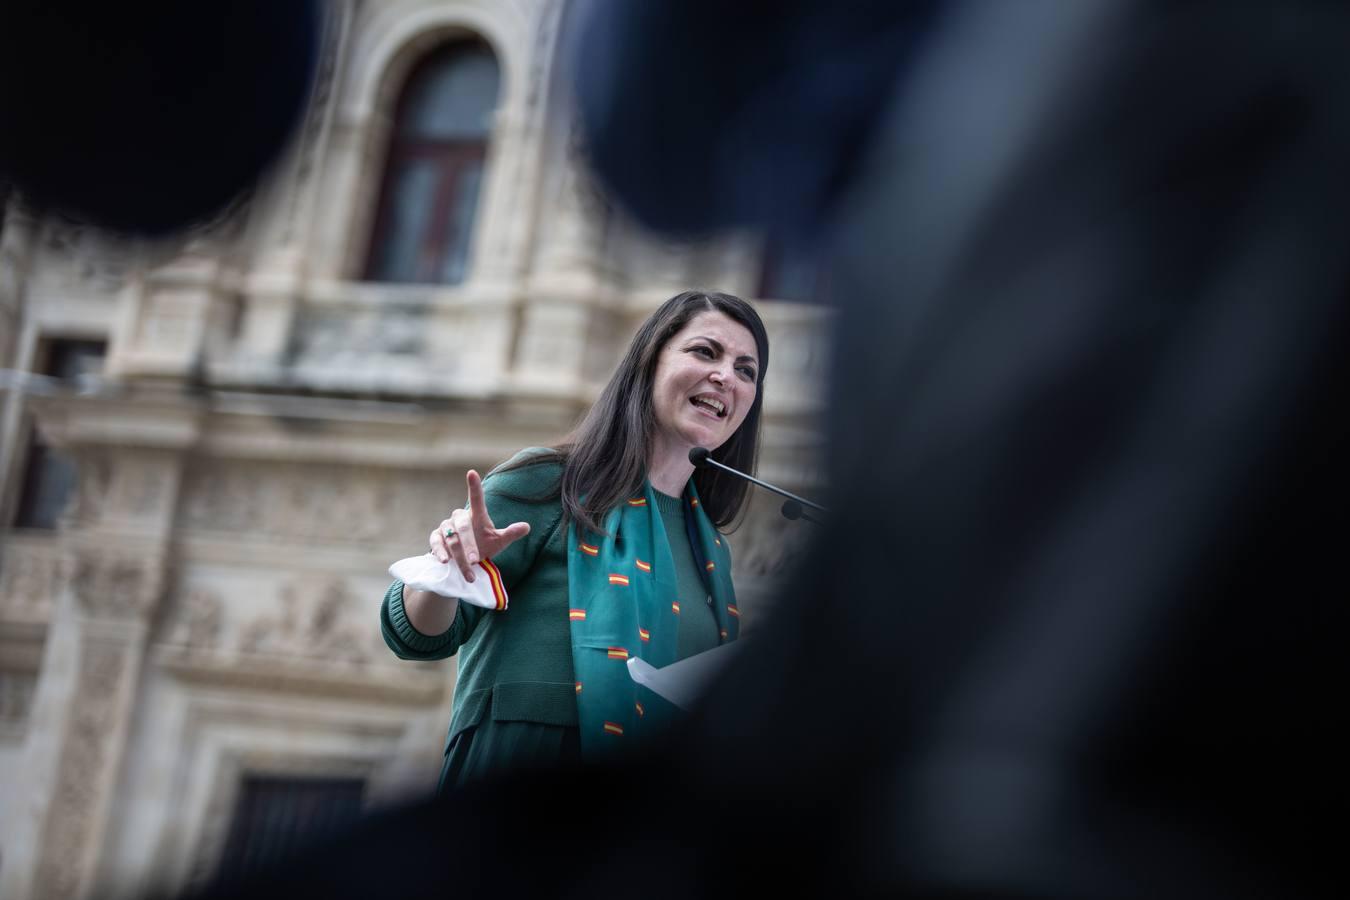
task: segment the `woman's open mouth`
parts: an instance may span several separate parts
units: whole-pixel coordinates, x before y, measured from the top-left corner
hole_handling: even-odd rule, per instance
[[[726,414],[726,405],[720,400],[710,395],[705,394],[701,394],[690,398],[690,403],[699,409],[709,411],[718,418],[723,418]]]

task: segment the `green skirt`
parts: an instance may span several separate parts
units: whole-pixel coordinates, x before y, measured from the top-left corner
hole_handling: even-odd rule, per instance
[[[487,719],[479,725],[465,729],[454,737],[447,748],[438,791],[444,791],[463,786],[504,772],[551,767],[580,761],[579,731],[577,727],[549,725],[526,721],[495,721]]]

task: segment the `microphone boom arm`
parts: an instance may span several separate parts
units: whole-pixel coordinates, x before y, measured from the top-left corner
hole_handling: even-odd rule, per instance
[[[800,497],[790,492],[716,461],[702,448],[696,448],[690,455],[696,466],[703,464],[711,465],[737,476],[797,503],[824,513],[828,511],[825,507]]]

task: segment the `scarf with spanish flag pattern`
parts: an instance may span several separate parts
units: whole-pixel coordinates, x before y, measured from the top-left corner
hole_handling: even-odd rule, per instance
[[[727,545],[702,508],[691,478],[684,492],[686,535],[667,535],[651,484],[644,481],[643,491],[607,513],[602,523],[607,535],[580,535],[574,522],[568,525],[569,617],[582,758],[603,758],[663,731],[677,712],[674,706],[629,678],[627,660],[634,656],[657,668],[676,662],[680,608],[677,580],[669,541],[688,539],[712,602],[721,644],[737,639],[739,619],[730,573],[731,561]]]

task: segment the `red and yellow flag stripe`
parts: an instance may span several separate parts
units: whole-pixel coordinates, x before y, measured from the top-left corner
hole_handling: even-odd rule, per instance
[[[740,614],[738,608],[733,604],[728,604],[726,608],[728,613],[732,616],[738,618]]]
[[[642,507],[647,505],[647,500],[643,497],[638,497],[636,498],[631,498],[627,500],[628,505],[632,507]]]
[[[597,546],[588,544],[584,542],[579,542],[579,550],[585,554],[594,557],[599,555],[599,547]]]
[[[635,707],[637,714],[641,717],[645,715],[645,711],[641,703],[635,701]]]
[[[706,568],[708,572],[714,571],[715,567],[715,563],[712,561],[708,561],[706,564]]]
[[[582,690],[582,682],[578,681],[579,682],[575,682],[575,691],[578,695]]]
[[[622,736],[624,732],[622,725],[608,721],[604,721],[603,730],[607,733],[619,736]]]
[[[691,507],[696,508],[700,505],[700,501],[696,498],[691,500]]]
[[[608,577],[609,583],[612,585],[628,586],[630,583],[628,576],[616,573],[611,573]]]
[[[577,609],[569,609],[569,621],[584,621],[586,618],[586,610],[582,609]]]
[[[680,614],[680,603],[677,601],[673,601],[671,605],[672,610],[676,615]]]
[[[626,660],[629,658],[629,654],[626,648],[618,647],[610,647],[607,651],[608,658],[618,660]]]
[[[647,629],[639,627],[639,636],[642,641],[646,642],[650,640],[650,633]]]
[[[497,566],[489,559],[483,559],[477,564],[488,574],[495,603],[495,610],[504,610],[507,606],[507,595],[501,573]]]
[[[645,572],[652,572],[652,564],[635,558],[635,563],[638,569]]]

